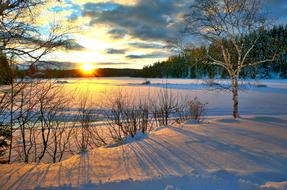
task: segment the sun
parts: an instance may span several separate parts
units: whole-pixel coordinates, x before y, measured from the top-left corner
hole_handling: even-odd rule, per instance
[[[86,72],[91,72],[93,70],[93,66],[90,64],[83,64],[82,66],[82,70]]]
[[[83,64],[81,67],[82,72],[85,74],[92,74],[93,73],[95,69],[93,65],[91,64]]]

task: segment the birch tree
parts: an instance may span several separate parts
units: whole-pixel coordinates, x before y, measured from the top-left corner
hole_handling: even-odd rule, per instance
[[[259,30],[268,27],[266,16],[262,10],[263,0],[194,0],[189,10],[189,13],[185,15],[186,31],[188,34],[202,38],[206,40],[211,44],[216,46],[215,50],[220,52],[220,56],[216,56],[211,52],[207,52],[207,64],[217,65],[223,68],[227,71],[231,81],[231,89],[233,97],[233,118],[239,118],[238,99],[238,91],[239,87],[238,83],[239,75],[243,68],[250,67],[260,64],[275,61],[276,58],[280,51],[280,47],[270,49],[270,53],[268,56],[264,56],[258,59],[250,59],[250,56],[256,45],[260,40],[260,35],[251,40],[246,40],[246,36],[250,34],[255,33]]]

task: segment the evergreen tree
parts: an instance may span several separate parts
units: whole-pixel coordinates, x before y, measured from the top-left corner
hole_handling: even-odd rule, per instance
[[[9,126],[6,126],[1,123],[0,124],[0,157],[4,156],[6,150],[9,145],[8,140],[9,139],[10,139],[11,132],[10,131],[8,127]]]
[[[0,50],[0,86],[1,84],[4,85],[11,84],[11,79],[12,74],[11,69],[9,65],[9,63],[5,55],[6,54],[3,54]]]
[[[184,53],[185,56],[174,56],[165,61],[156,63],[152,65],[143,67],[143,75],[146,77],[160,77],[189,78],[202,78],[207,77],[212,78],[216,77],[225,78],[229,77],[227,72],[223,69],[215,65],[208,65],[207,50],[215,57],[220,57],[221,53],[217,44],[213,43],[206,47],[200,47],[186,50]],[[269,30],[261,28],[261,29],[245,36],[238,37],[238,39],[242,38],[246,41],[248,47],[248,42],[252,43],[256,39],[259,37],[255,46],[254,50],[250,52],[249,61],[251,62],[255,60],[265,59],[271,56],[278,47],[278,43],[282,47],[280,48],[285,49],[277,58],[274,62],[269,62],[257,65],[253,67],[247,67],[243,68],[240,74],[240,78],[271,78],[275,76],[282,78],[287,78],[287,26],[281,26],[276,26]],[[225,40],[225,42],[231,46],[230,41]]]

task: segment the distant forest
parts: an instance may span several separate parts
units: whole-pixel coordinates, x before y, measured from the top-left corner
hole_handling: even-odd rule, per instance
[[[89,77],[143,77],[142,70],[140,69],[123,69],[105,68],[96,69],[94,73],[89,75],[83,74],[81,70],[77,69],[62,70],[56,69],[47,69],[43,70],[31,69],[34,70],[32,72],[30,68],[28,72],[28,70],[17,70],[17,74],[19,78],[23,77],[28,76],[32,78],[66,78]]]
[[[187,50],[181,55],[171,57],[165,61],[154,63],[155,64],[143,67],[143,76],[150,78],[154,77],[191,78],[227,78],[228,75],[225,70],[218,66],[207,64],[209,60],[208,61],[207,51],[214,56],[212,57],[218,57],[222,56],[222,52],[219,51],[220,48],[215,44],[210,44],[210,45]],[[284,47],[281,48],[286,50],[287,46],[287,25],[285,26],[276,26],[269,30],[262,29],[255,33],[250,34],[241,38],[247,41],[251,41],[254,39],[259,38],[258,42],[249,57],[249,59],[255,60],[266,57],[276,50],[274,48],[276,42],[280,42]],[[272,63],[260,64],[254,67],[250,67],[244,68],[240,75],[241,78],[287,78],[287,51],[281,53],[276,61]]]

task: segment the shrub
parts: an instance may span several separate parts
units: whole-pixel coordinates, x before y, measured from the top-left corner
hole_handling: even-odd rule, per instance
[[[189,112],[190,119],[195,120],[193,121],[200,123],[198,122],[202,121],[203,117],[205,113],[205,108],[207,104],[208,103],[203,103],[199,101],[197,97],[195,98],[194,99],[187,102],[188,114]]]
[[[129,137],[133,138],[138,132],[147,133],[152,128],[152,124],[150,116],[151,116],[148,102],[141,101],[137,103],[131,101],[125,96],[120,93],[115,98],[110,100],[110,104],[111,110],[105,112],[106,122],[108,126],[109,134],[113,141],[117,143],[121,142],[129,136]]]

